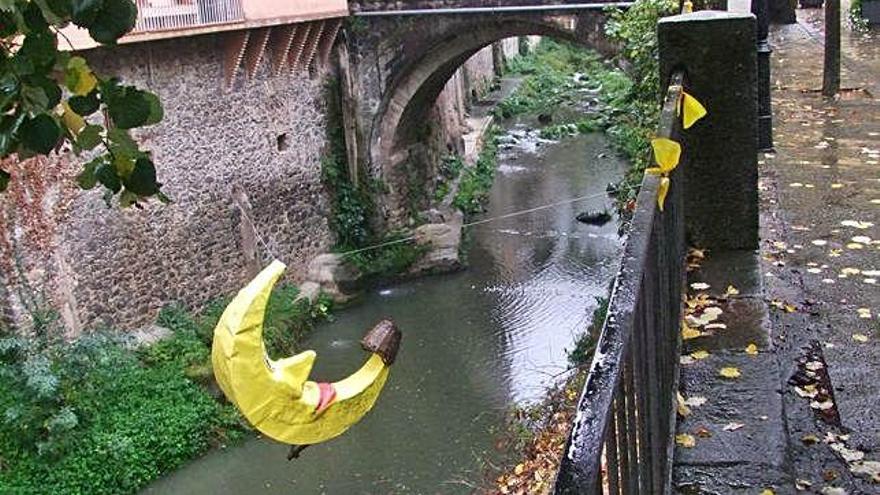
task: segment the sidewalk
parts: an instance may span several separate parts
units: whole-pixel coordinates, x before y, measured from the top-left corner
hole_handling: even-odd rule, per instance
[[[708,253],[702,267],[691,274],[689,299],[700,317],[707,307],[719,307],[718,327],[686,341],[682,364],[682,394],[691,413],[679,421],[674,485],[680,493],[796,493],[861,494],[880,493],[880,225],[880,90],[880,39],[865,40],[844,30],[843,91],[839,99],[824,100],[819,93],[822,79],[821,10],[798,10],[800,24],[773,27],[770,38],[774,49],[772,75],[776,153],[761,156],[762,241],[759,264],[747,253]],[[722,368],[736,368],[739,377],[725,378],[718,375]],[[710,297],[701,302],[695,297],[702,292]],[[727,293],[728,284],[740,293]]]
[[[870,481],[871,475],[880,477],[880,341],[880,226],[880,142],[880,45],[876,38],[867,42],[847,32],[843,32],[842,87],[846,89],[838,100],[824,100],[817,91],[822,80],[821,10],[799,10],[799,24],[778,27],[771,33],[774,49],[773,90],[777,155],[767,155],[762,169],[763,254],[769,299],[794,304],[796,312],[775,311],[772,319],[780,360],[793,478],[809,482],[816,493],[826,486],[842,487],[849,493],[879,493],[880,484]]]

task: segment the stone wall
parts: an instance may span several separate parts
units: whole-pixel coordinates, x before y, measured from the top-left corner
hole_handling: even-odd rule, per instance
[[[322,80],[302,73],[273,77],[265,64],[249,82],[240,75],[232,90],[223,90],[222,49],[218,36],[207,35],[94,50],[86,54],[98,72],[117,74],[125,80],[156,92],[164,103],[164,122],[140,132],[139,140],[153,152],[160,180],[174,204],[149,203],[142,209],[106,208],[99,191],[81,192],[71,185],[79,165],[69,157],[7,165],[16,176],[9,192],[0,201],[2,232],[0,259],[6,299],[6,319],[22,322],[39,299],[61,311],[69,335],[100,325],[132,328],[152,322],[161,307],[176,300],[195,308],[214,297],[237,290],[256,264],[246,253],[266,254],[241,235],[242,216],[233,201],[232,188],[240,188],[251,205],[254,223],[271,252],[290,266],[289,277],[300,278],[309,259],[330,247],[332,240],[326,218],[330,207],[320,180],[320,159],[325,143],[325,121],[322,99]],[[28,172],[37,168],[51,172],[49,180]]]
[[[451,76],[439,94],[428,114],[426,131],[418,144],[409,148],[407,159],[400,161],[389,174],[382,178],[391,190],[385,198],[387,228],[393,229],[412,226],[414,215],[429,207],[438,173],[437,167],[446,156],[465,154],[463,135],[472,131],[468,122],[468,113],[472,103],[481,97],[489,90],[495,79],[496,70],[491,46],[487,46],[474,54]]]

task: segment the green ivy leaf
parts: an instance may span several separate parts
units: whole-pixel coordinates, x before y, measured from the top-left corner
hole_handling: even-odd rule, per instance
[[[164,115],[163,108],[159,99],[155,94],[148,92],[143,92],[143,96],[148,103],[150,109],[149,116],[143,125],[151,125],[159,123],[163,119]]]
[[[86,62],[82,57],[71,57],[67,64],[65,72],[65,84],[70,91],[75,95],[80,96],[84,96],[92,92],[97,84],[97,79]]]
[[[43,113],[22,123],[19,129],[22,144],[26,150],[43,154],[48,154],[57,144],[61,136],[61,129],[56,120],[47,114]]]
[[[24,85],[21,91],[22,108],[27,112],[36,113],[43,112],[49,108],[49,98],[43,88],[39,87]]]
[[[82,96],[73,96],[68,99],[68,103],[73,110],[78,114],[84,117],[92,114],[99,109],[100,105],[97,95],[97,91],[91,91],[88,95]]]
[[[134,169],[124,182],[126,189],[140,196],[151,196],[158,193],[160,185],[157,183],[155,166],[152,161],[147,158],[141,158],[136,161]]]
[[[114,81],[103,86],[102,91],[110,118],[119,129],[129,129],[141,126],[147,122],[151,115],[150,101],[145,97],[147,93],[130,86],[117,86]]]
[[[93,188],[97,185],[98,179],[96,172],[99,165],[103,163],[103,157],[99,157],[85,164],[82,172],[77,177],[77,184],[83,189],[88,190]]]
[[[77,145],[84,150],[91,150],[93,149],[102,142],[101,133],[103,131],[103,127],[96,125],[86,125],[80,132],[77,138]]]
[[[87,27],[92,38],[96,41],[103,44],[114,44],[119,38],[133,29],[136,23],[137,9],[134,3],[129,0],[103,0],[101,8],[93,20]]]
[[[116,169],[110,164],[104,162],[97,166],[95,173],[97,180],[113,194],[118,193],[121,189],[122,185],[116,173]]]
[[[0,170],[0,192],[6,191],[8,187],[11,177],[9,173],[4,170]]]
[[[54,65],[57,51],[55,37],[50,34],[48,30],[42,31],[34,31],[27,35],[22,43],[20,50],[16,53],[16,57],[28,58],[35,67],[44,70]]]
[[[88,29],[95,21],[95,20],[103,8],[103,0],[72,0],[72,21],[79,26]]]

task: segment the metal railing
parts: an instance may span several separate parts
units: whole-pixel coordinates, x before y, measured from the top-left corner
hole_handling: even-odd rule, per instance
[[[685,277],[684,260],[686,252],[683,209],[683,169],[686,165],[686,150],[680,165],[672,174],[670,187],[662,213],[657,204],[659,176],[646,174],[643,180],[622,261],[612,292],[607,316],[577,409],[577,414],[566,446],[554,489],[556,494],[662,494],[670,492],[678,367],[681,296]],[[658,135],[678,141],[681,126],[676,109],[682,90],[682,73],[676,73],[671,79],[663,104]]]
[[[241,0],[136,0],[138,15],[133,33],[139,33],[180,29],[205,26],[240,21],[244,19],[244,15]]]

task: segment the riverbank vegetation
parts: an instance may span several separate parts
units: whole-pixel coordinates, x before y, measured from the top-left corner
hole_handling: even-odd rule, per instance
[[[131,340],[109,331],[97,331],[68,342],[62,339],[57,315],[49,310],[38,313],[33,330],[23,333],[7,329],[0,332],[0,493],[74,493],[107,494],[133,493],[158,477],[177,468],[213,446],[225,445],[242,437],[249,428],[232,406],[220,400],[211,372],[210,351],[213,329],[229,299],[222,297],[195,314],[175,304],[161,311],[157,324],[171,331],[169,336],[154,344],[134,349]],[[322,298],[312,304],[304,299],[294,302],[298,291],[294,286],[281,286],[270,297],[264,329],[267,349],[274,357],[290,354],[315,323],[329,316],[329,303]]]

